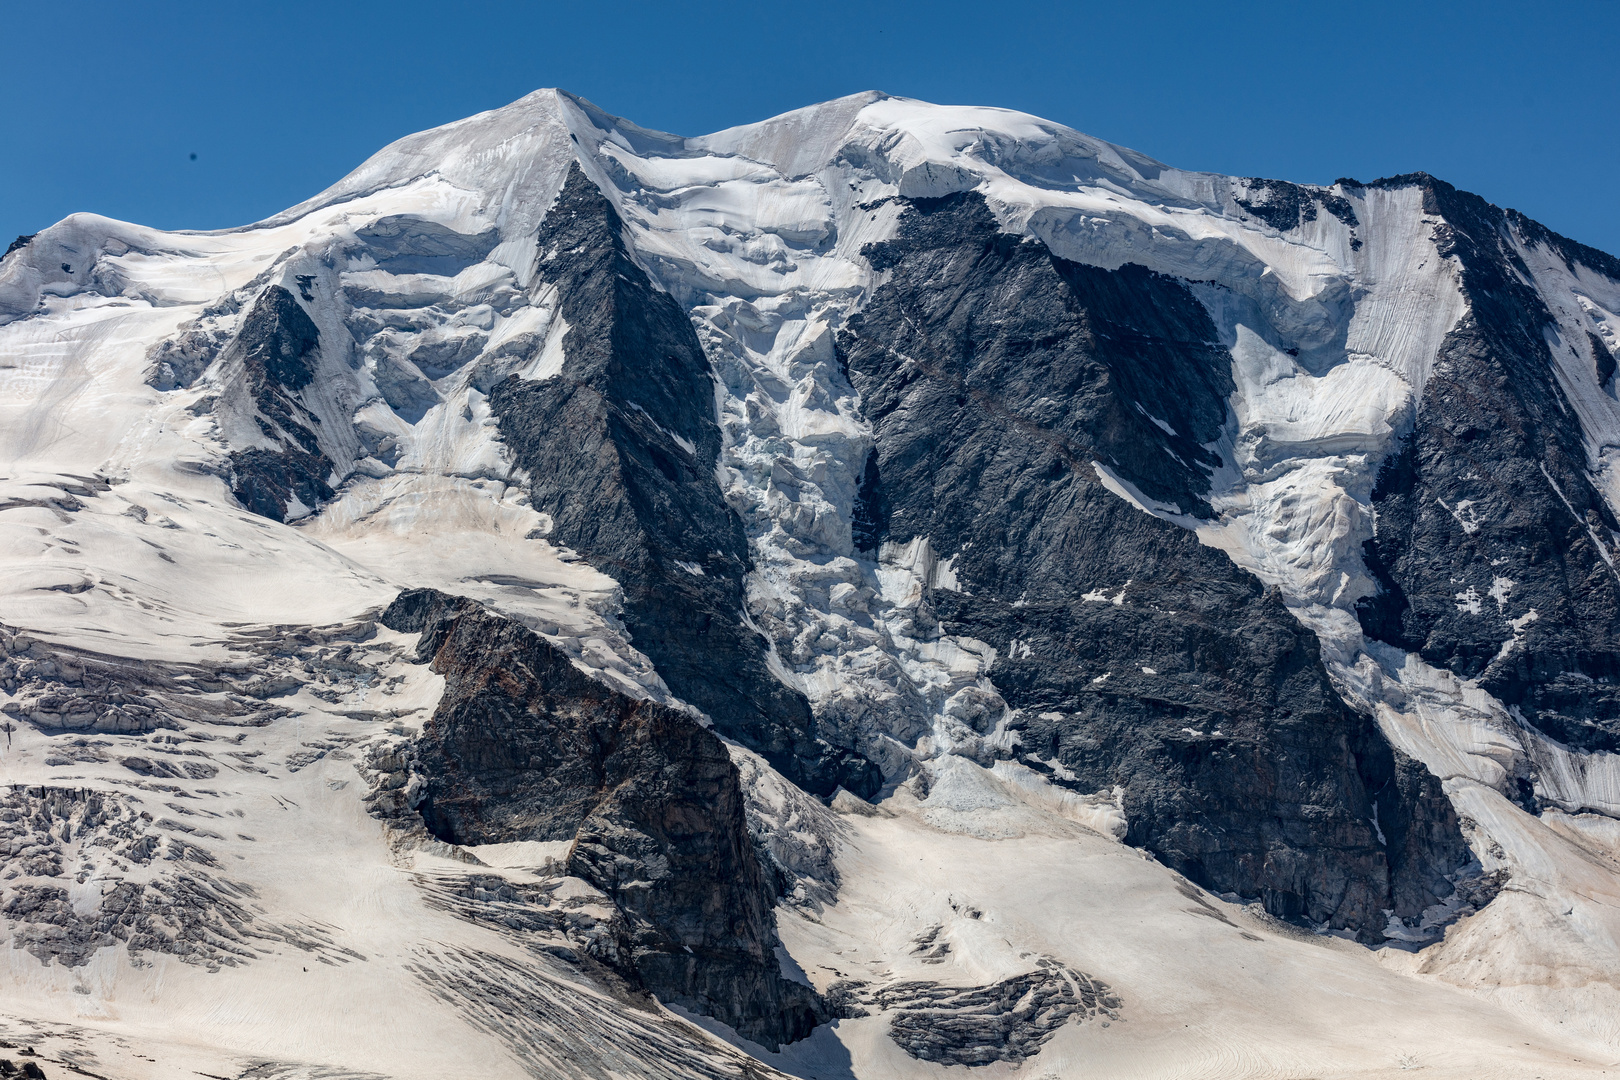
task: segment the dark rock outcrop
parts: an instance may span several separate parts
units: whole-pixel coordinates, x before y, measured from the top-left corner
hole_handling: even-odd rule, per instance
[[[320,340],[318,328],[293,295],[276,284],[265,289],[249,311],[230,350],[242,362],[247,392],[257,413],[256,421],[264,435],[277,444],[276,449],[253,448],[231,452],[229,480],[233,494],[249,511],[284,522],[295,500],[311,510],[334,495],[329,481],[334,466],[319,445],[314,429],[321,421],[299,401],[297,394],[313,381]]]
[[[1424,211],[1439,218],[1435,237],[1441,252],[1458,258],[1470,311],[1442,343],[1411,433],[1381,470],[1373,496],[1378,534],[1365,545],[1366,564],[1382,588],[1359,606],[1366,635],[1418,653],[1428,662],[1474,679],[1540,730],[1575,749],[1620,751],[1620,584],[1616,519],[1589,477],[1581,429],[1555,371],[1553,349],[1568,349],[1599,382],[1613,373],[1613,360],[1600,341],[1563,341],[1513,242],[1544,244],[1565,260],[1620,277],[1620,263],[1431,177],[1421,174],[1376,182],[1382,186],[1417,185],[1423,190]]]
[[[27,246],[34,238],[37,234],[23,234],[16,237],[8,246],[4,253],[0,257],[3,258]]]
[[[1609,389],[1617,370],[1617,361],[1609,347],[1599,336],[1588,331],[1588,340],[1594,360],[1594,369],[1600,388]]]
[[[1289,614],[1279,596],[1182,528],[1143,512],[1104,488],[1096,465],[1182,513],[1207,514],[1208,471],[1219,463],[1208,449],[1224,422],[1230,363],[1204,310],[1182,284],[1134,266],[1111,271],[1065,263],[1037,242],[1003,235],[977,193],[914,202],[895,240],[867,250],[889,279],[839,339],[877,439],[864,513],[874,540],[925,537],[951,564],[962,591],[934,589],[917,622],[986,641],[999,651],[990,677],[1020,711],[1018,757],[1083,792],[1122,786],[1131,841],[1208,888],[1261,898],[1271,913],[1352,928],[1377,941],[1387,907],[1410,917],[1452,890],[1445,876],[1468,860],[1456,818],[1436,784],[1424,784],[1363,716],[1348,711],[1329,683],[1314,636]]]
[[[420,589],[403,594],[381,617],[385,625],[403,632],[420,631],[419,655],[446,679],[444,695],[414,748],[421,785],[417,808],[430,833],[453,844],[572,840],[567,870],[608,894],[625,918],[618,938],[594,945],[599,959],[663,999],[721,1020],[771,1049],[808,1034],[824,1007],[809,988],[782,978],[775,956],[774,884],[761,864],[745,824],[739,778],[723,743],[689,712],[626,696],[586,675],[535,633],[472,602]]]
[[[1123,1002],[1104,982],[1045,956],[1039,958],[1035,970],[983,986],[953,986],[919,979],[874,987],[856,982],[837,983],[829,992],[852,1015],[863,1016],[874,1010],[890,1014],[889,1038],[914,1058],[944,1065],[983,1066],[999,1060],[1019,1065],[1039,1053],[1043,1045],[1068,1023],[1120,1021]]]
[[[624,620],[636,647],[649,657],[673,692],[711,716],[718,730],[764,755],[777,770],[814,794],[830,794],[839,784],[866,797],[881,783],[877,768],[858,754],[820,739],[807,700],[770,673],[765,640],[744,622],[744,578],[751,563],[742,522],[725,502],[714,475],[721,443],[710,366],[687,316],[630,258],[621,235],[622,223],[610,203],[576,165],[539,231],[540,275],[559,289],[560,312],[568,325],[561,375],[537,382],[512,376],[491,388],[489,403],[516,464],[529,473],[533,506],[553,518],[552,542],[572,549],[620,583],[624,591]]]
[[[1358,227],[1360,223],[1350,202],[1334,193],[1285,181],[1257,178],[1248,178],[1240,182],[1242,194],[1234,195],[1234,202],[1246,213],[1281,231],[1285,232],[1316,220],[1319,207],[1352,228]],[[1359,249],[1359,241],[1352,244]]]

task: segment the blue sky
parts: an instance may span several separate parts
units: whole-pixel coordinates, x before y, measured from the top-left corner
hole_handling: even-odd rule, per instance
[[[68,5],[1,0],[8,43],[0,62],[5,123],[0,141],[0,243],[83,209],[167,228],[222,228],[262,218],[319,191],[393,138],[508,102],[540,86],[563,86],[646,126],[695,135],[866,88],[942,102],[1022,108],[1183,167],[1321,183],[1425,170],[1593,245],[1620,253],[1620,3],[1242,3],[893,3],[590,3],[440,2],[112,3],[95,0]]]

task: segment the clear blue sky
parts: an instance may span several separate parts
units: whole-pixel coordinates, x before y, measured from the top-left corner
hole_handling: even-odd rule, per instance
[[[0,244],[81,209],[167,228],[222,228],[262,218],[317,192],[393,138],[508,102],[540,86],[561,86],[648,127],[695,135],[867,88],[940,102],[995,105],[1027,110],[1184,167],[1320,183],[1425,170],[1587,243],[1620,253],[1620,2],[1291,2],[1034,3],[1016,0],[970,3],[711,3],[317,2],[234,3],[0,0],[6,43],[0,59]]]

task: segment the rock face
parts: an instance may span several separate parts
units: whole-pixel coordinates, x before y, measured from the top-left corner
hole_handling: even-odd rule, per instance
[[[977,192],[912,202],[896,238],[867,252],[888,278],[839,341],[876,436],[864,486],[867,543],[905,544],[923,536],[948,561],[956,586],[934,589],[923,617],[996,648],[995,686],[1021,714],[1012,724],[1018,759],[1083,792],[1122,787],[1129,840],[1209,888],[1263,898],[1269,912],[1369,932],[1384,925],[1384,908],[1411,917],[1453,891],[1446,877],[1468,860],[1456,818],[1436,784],[1417,782],[1422,767],[1397,759],[1368,719],[1347,710],[1328,681],[1316,640],[1269,589],[1183,528],[1144,513],[1104,487],[1105,474],[1179,513],[1207,516],[1208,473],[1222,463],[1210,449],[1226,420],[1229,370],[1206,312],[1183,284],[1131,265],[1112,271],[1066,263],[1037,242],[1003,234]],[[1398,839],[1386,844],[1375,829],[1392,822]]]
[[[1380,472],[1373,498],[1379,530],[1366,545],[1366,562],[1382,588],[1359,608],[1363,631],[1481,685],[1540,731],[1577,750],[1620,751],[1620,579],[1615,568],[1620,527],[1589,473],[1582,428],[1558,370],[1565,361],[1593,371],[1612,398],[1613,354],[1596,334],[1565,341],[1512,240],[1515,231],[1548,244],[1573,274],[1578,265],[1612,276],[1620,275],[1620,260],[1552,235],[1524,218],[1421,174],[1379,182],[1383,185],[1419,184],[1440,251],[1457,258],[1471,313],[1444,341],[1410,434]]]
[[[231,452],[231,492],[251,511],[276,520],[286,520],[291,503],[312,509],[331,497],[332,462],[322,451],[314,429],[321,421],[305,407],[298,394],[314,379],[313,357],[319,349],[319,329],[289,291],[273,285],[262,293],[246,316],[239,334],[225,359],[240,363],[254,422],[271,447],[251,447]]]
[[[710,366],[687,316],[667,293],[657,290],[625,251],[620,217],[576,165],[539,231],[540,276],[558,290],[561,315],[568,327],[560,373],[534,382],[511,376],[491,389],[490,407],[516,463],[529,474],[533,504],[555,522],[550,540],[573,549],[624,587],[624,619],[636,646],[651,659],[673,691],[711,716],[719,730],[763,754],[774,767],[813,793],[827,795],[838,786],[869,796],[882,782],[877,769],[857,753],[821,739],[806,699],[769,672],[764,639],[743,622],[743,577],[752,566],[741,522],[725,502],[713,475],[720,446]]]
[[[421,589],[403,594],[382,617],[390,629],[421,633],[418,655],[446,679],[444,695],[414,749],[420,785],[416,807],[429,831],[446,842],[461,844],[572,840],[567,869],[612,897],[624,918],[620,934],[596,945],[597,957],[664,1000],[722,1020],[748,1037],[773,1048],[807,1035],[824,1006],[808,987],[783,979],[775,955],[774,890],[746,828],[738,774],[723,744],[689,712],[626,696],[576,670],[568,659],[531,631],[470,602]]]

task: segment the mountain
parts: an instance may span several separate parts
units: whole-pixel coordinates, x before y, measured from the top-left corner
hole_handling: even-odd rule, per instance
[[[0,262],[0,710],[6,714],[0,818],[0,1048],[53,1077],[428,1077],[1365,1076],[1604,1077],[1620,1052],[1620,341],[1620,261],[1424,174],[1320,187],[1182,171],[1027,114],[860,94],[696,139],[646,130],[558,90],[391,144],[315,199],[241,230],[168,233],[81,213],[17,242]]]

